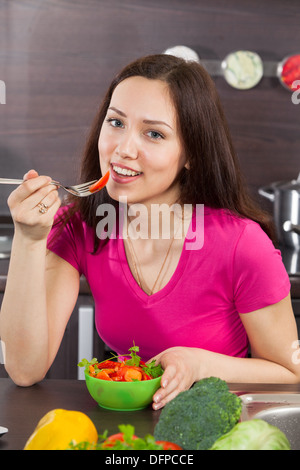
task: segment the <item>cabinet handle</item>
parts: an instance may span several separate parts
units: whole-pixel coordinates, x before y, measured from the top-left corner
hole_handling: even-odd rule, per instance
[[[5,364],[5,344],[0,338],[0,364]]]
[[[80,306],[78,312],[78,363],[84,358],[90,361],[93,357],[93,346],[94,324],[94,308],[91,306]],[[77,376],[78,380],[85,380],[84,369],[78,368]]]

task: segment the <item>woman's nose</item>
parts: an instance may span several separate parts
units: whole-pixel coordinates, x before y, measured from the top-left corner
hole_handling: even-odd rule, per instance
[[[138,147],[137,136],[133,133],[135,132],[131,132],[127,131],[129,132],[124,133],[119,143],[118,148],[118,152],[121,157],[126,158],[133,158],[133,159],[137,158],[138,154]]]

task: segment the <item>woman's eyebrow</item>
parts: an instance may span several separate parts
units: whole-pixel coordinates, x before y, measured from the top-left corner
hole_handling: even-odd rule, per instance
[[[109,107],[108,109],[113,111],[117,113],[123,117],[127,117],[125,113],[118,109],[114,107]]]
[[[143,120],[144,123],[153,125],[160,124],[164,125],[168,127],[172,130],[173,130],[171,126],[165,122],[164,121],[156,120]]]
[[[153,125],[160,124],[164,125],[168,127],[172,130],[173,130],[171,126],[164,121],[158,120],[150,120],[146,119],[142,121],[144,122],[144,123]],[[127,116],[124,112],[114,107],[109,107],[108,109],[113,111],[117,113],[121,116],[126,118]]]

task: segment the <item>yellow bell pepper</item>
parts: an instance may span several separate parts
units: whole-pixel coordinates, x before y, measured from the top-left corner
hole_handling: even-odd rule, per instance
[[[89,417],[83,413],[78,411],[73,411],[61,409],[56,409],[47,413],[39,422],[35,430],[26,443],[24,450],[66,450],[71,442],[77,444],[84,441],[92,444],[96,444],[98,440],[98,434],[95,426]]]

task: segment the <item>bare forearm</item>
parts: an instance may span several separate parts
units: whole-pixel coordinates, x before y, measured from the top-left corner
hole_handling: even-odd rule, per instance
[[[293,351],[291,348],[291,367],[287,368],[282,365],[264,359],[256,358],[241,358],[228,356],[207,351],[199,350],[195,349],[195,353],[201,362],[198,368],[197,381],[204,377],[213,376],[219,377],[227,382],[238,383],[297,383],[299,380],[299,372],[297,375],[296,366],[292,364],[292,357]]]
[[[189,388],[196,382],[204,378],[214,376],[222,379],[229,383],[296,383],[300,381],[299,366],[299,354],[297,354],[297,361],[292,362],[296,351],[291,349],[291,353],[289,357],[286,361],[286,366],[278,363],[263,359],[257,358],[241,358],[228,356],[196,348],[174,347],[163,352],[154,358],[156,360],[161,363],[164,371],[161,381],[161,388],[154,394],[154,409],[158,409],[162,407],[179,393]]]
[[[10,263],[5,292],[0,315],[0,332],[1,338],[5,345],[6,355],[6,367],[12,378],[21,382],[24,371],[32,377],[32,382],[40,379],[46,369],[48,361],[48,328],[46,298],[45,273],[46,240],[34,242],[29,242],[21,236],[15,235],[13,243]]]
[[[15,231],[6,288],[0,315],[0,336],[5,345],[6,355],[6,369],[13,380],[20,385],[29,385],[41,379],[46,372],[49,365],[48,326],[45,273],[46,251],[46,240],[53,224],[54,216],[60,205],[57,189],[54,185],[50,184],[51,178],[47,176],[39,176],[36,171],[31,170],[24,177],[24,181],[9,195],[8,204],[14,223]],[[41,213],[39,206],[41,202],[47,210]]]

